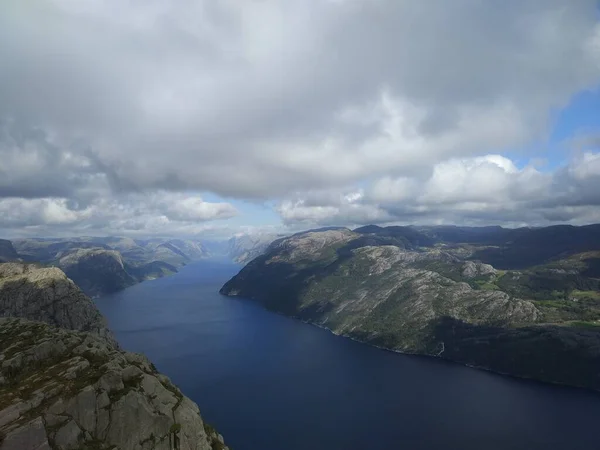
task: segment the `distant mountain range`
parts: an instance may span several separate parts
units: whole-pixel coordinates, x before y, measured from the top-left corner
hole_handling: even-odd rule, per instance
[[[12,244],[9,240],[0,239],[0,263],[3,262],[13,261],[19,258],[18,254]]]
[[[600,225],[509,229],[498,227],[380,227],[372,225],[353,230],[337,229],[310,231],[274,241],[262,254],[251,261],[220,290],[224,294],[256,300],[269,309],[325,327],[336,333],[391,350],[429,355],[516,376],[600,389]]]
[[[205,258],[211,255],[200,241],[185,239],[148,239],[144,240],[121,237],[79,237],[75,238],[41,238],[19,239],[12,241],[0,241],[0,261],[12,261],[20,259],[26,262],[34,262],[61,268],[89,296],[98,296],[114,292],[144,280],[156,278],[175,273],[177,269],[194,260]]]
[[[227,255],[235,262],[242,264],[246,263],[260,255],[264,252],[271,243],[277,239],[281,238],[285,235],[273,233],[246,233],[242,234],[238,234],[229,239],[227,243]]]
[[[238,263],[244,263],[262,254],[271,242],[284,236],[274,233],[235,234],[230,240],[217,241],[190,239],[165,238],[135,239],[127,237],[113,237],[32,238],[9,240],[0,239],[0,262],[21,261],[59,267],[89,296],[99,296],[117,291],[145,280],[157,278],[175,273],[181,267],[192,261],[212,257],[227,257]]]

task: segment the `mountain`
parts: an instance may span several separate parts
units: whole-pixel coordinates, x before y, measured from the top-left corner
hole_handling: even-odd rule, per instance
[[[142,281],[168,275],[177,272],[177,268],[185,265],[192,261],[211,256],[200,241],[181,239],[161,239],[139,240],[124,237],[81,237],[65,239],[20,239],[13,241],[19,257],[26,261],[32,261],[59,267],[82,288],[85,293],[92,296],[99,296],[115,292]]]
[[[271,233],[258,233],[256,234],[238,234],[229,239],[228,244],[228,254],[231,259],[238,263],[245,263],[262,254],[273,241],[282,237],[282,235]]]
[[[114,338],[109,331],[105,320],[91,300],[81,292],[79,288],[59,269],[54,267],[41,267],[37,265],[25,263],[5,263],[0,265],[0,317],[15,317],[44,322],[61,328],[91,332],[97,334],[106,340],[114,344]]]
[[[121,350],[106,327],[105,321],[93,304],[58,268],[44,268],[28,264],[0,264],[0,327],[0,450],[26,449],[61,450],[80,448],[124,450],[135,449],[154,449],[205,450],[226,449],[222,436],[202,420],[197,405],[188,398],[165,376],[159,373],[150,361],[142,355]]]
[[[5,262],[14,261],[20,259],[10,240],[0,239],[0,263]]]
[[[436,243],[467,245],[474,251],[472,257],[494,265],[501,269],[510,269],[525,268],[558,260],[580,253],[592,251],[600,251],[600,224],[577,227],[569,225],[560,225],[541,228],[527,228],[509,229],[498,227],[471,228],[467,227],[419,227],[415,229],[431,237]]]
[[[122,256],[118,251],[99,248],[81,248],[58,254],[55,263],[60,268],[86,293],[93,296],[115,292],[135,284],[139,281],[127,271]]]
[[[276,241],[260,256],[251,261],[220,290],[223,294],[248,298],[259,302],[269,309],[327,328],[336,333],[391,350],[434,356],[503,373],[553,382],[600,389],[600,279],[593,277],[598,253],[594,251],[581,252],[591,230],[578,228],[563,230],[531,229],[516,231],[509,238],[501,237],[503,230],[461,230],[458,234],[470,236],[469,242],[456,242],[434,230],[409,227],[379,227],[369,226],[352,231],[347,229],[302,233]],[[531,237],[531,241],[548,248],[538,249],[532,244],[526,245],[537,256],[524,255],[525,261],[535,261],[535,266],[520,261],[517,269],[510,268],[515,256],[503,259],[508,266],[501,270],[479,259],[479,255],[502,255],[502,248],[517,250],[514,243],[521,232]],[[479,233],[488,239],[491,231],[495,245],[484,244],[472,237]],[[558,231],[561,237],[547,240],[546,236],[555,236]]]

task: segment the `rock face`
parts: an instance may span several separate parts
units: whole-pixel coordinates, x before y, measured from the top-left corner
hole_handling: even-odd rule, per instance
[[[208,251],[199,241],[180,239],[165,239],[135,240],[130,238],[112,237],[82,237],[66,239],[18,239],[13,242],[20,256],[25,261],[36,262],[59,267],[66,272],[69,277],[74,280],[85,293],[91,296],[99,296],[120,290],[139,282],[164,276],[177,272],[177,268],[195,260],[210,256]]]
[[[56,263],[86,294],[93,296],[112,293],[123,289],[137,283],[137,279],[128,272],[120,253],[115,250],[108,250],[101,248],[86,248],[72,250],[59,254]]]
[[[223,439],[211,426],[203,422],[195,403],[186,397],[142,355],[122,351],[106,326],[105,321],[91,300],[58,268],[45,268],[23,263],[0,264],[0,374],[0,450],[67,450],[71,449],[142,450],[218,450],[226,449]]]
[[[570,309],[558,310],[554,303],[532,297],[539,274],[498,271],[488,264],[464,259],[462,255],[474,253],[464,248],[446,247],[408,227],[364,227],[355,231],[341,230],[302,233],[274,242],[263,255],[253,260],[221,288],[221,293],[257,300],[270,309],[325,327],[336,333],[396,351],[436,356],[513,375],[600,389],[600,334],[594,322],[584,327],[573,321],[600,317],[600,311],[591,300],[580,313]],[[572,280],[553,272],[551,282],[566,287]],[[578,284],[590,281],[577,279]]]
[[[223,438],[201,419],[197,405],[186,397],[142,355],[122,351],[97,334],[58,329],[42,323],[19,319],[6,318],[0,320],[0,450],[36,449],[40,450],[95,449],[135,450],[150,449],[208,450],[225,449]]]
[[[278,235],[269,233],[270,234],[240,234],[233,237],[228,241],[228,254],[236,263],[246,263],[262,254],[273,241],[283,236]]]
[[[9,240],[0,239],[0,263],[5,262],[14,261],[20,259],[15,249],[12,244]]]
[[[44,268],[32,264],[20,263],[5,263],[0,265],[0,317],[19,317],[37,321],[41,321],[64,329],[87,331],[95,333],[111,342],[115,342],[112,334],[108,329],[105,320],[91,300],[59,269],[54,267]]]

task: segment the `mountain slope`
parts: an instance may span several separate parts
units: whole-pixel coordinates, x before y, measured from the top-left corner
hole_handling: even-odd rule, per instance
[[[253,260],[222,288],[221,293],[257,300],[268,308],[327,328],[337,333],[392,350],[431,355],[514,375],[600,389],[600,334],[594,330],[600,315],[600,305],[590,300],[583,309],[557,310],[555,303],[519,295],[537,290],[527,283],[531,280],[529,273],[498,271],[488,264],[464,259],[442,247],[421,247],[427,241],[403,228],[382,233],[369,227],[364,229],[304,233],[273,243],[264,255]],[[565,283],[569,274],[549,272],[557,283]],[[570,367],[578,367],[577,371],[566,370]],[[400,238],[397,245],[388,244]]]
[[[66,329],[94,332],[114,344],[114,338],[108,328],[105,320],[91,300],[83,294],[77,286],[58,268],[43,268],[31,264],[17,263],[5,263],[0,265],[0,317],[16,317],[43,322]]]
[[[15,249],[12,244],[9,240],[0,239],[0,263],[5,262],[14,261],[20,259]]]
[[[186,397],[142,355],[122,351],[106,327],[106,323],[92,302],[57,268],[41,268],[29,264],[7,263],[0,266],[0,327],[0,450],[30,449],[45,450],[87,449],[136,450],[157,449],[168,450],[226,450],[222,436],[202,420],[196,404]]]
[[[107,250],[100,248],[87,248],[74,250],[58,255],[56,265],[62,269],[66,274],[70,278],[87,294],[92,296],[110,293],[123,289],[136,283],[138,281],[127,272],[121,254],[115,250]]]
[[[118,237],[81,237],[66,239],[19,239],[14,242],[20,256],[25,260],[59,267],[83,289],[86,294],[93,296],[99,296],[112,293],[142,281],[168,275],[177,272],[177,268],[195,260],[208,257],[209,253],[199,241],[184,239],[164,239],[140,240]]]
[[[196,404],[186,397],[142,355],[122,351],[97,335],[55,328],[42,323],[18,319],[0,319],[0,358],[3,362],[0,374],[0,450],[27,449],[117,449],[121,450],[150,449],[210,450],[224,448],[222,437],[202,421]]]
[[[230,258],[239,263],[247,263],[264,252],[270,244],[281,236],[273,233],[266,233],[264,234],[238,234],[229,239],[227,252]]]

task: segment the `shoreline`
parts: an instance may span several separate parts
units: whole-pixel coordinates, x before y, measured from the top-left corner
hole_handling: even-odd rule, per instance
[[[335,336],[353,341],[357,343],[384,351],[404,356],[424,358],[435,360],[449,364],[454,364],[471,369],[483,371],[493,375],[509,378],[515,380],[545,385],[570,389],[582,390],[596,395],[600,395],[600,389],[546,380],[497,371],[483,366],[478,366],[465,363],[436,355],[414,352],[410,352],[379,346],[346,334],[336,332],[326,326],[267,308],[259,300],[247,298],[239,295],[220,294],[227,296],[251,301],[258,304],[265,310],[299,322],[308,325],[324,330]]]

